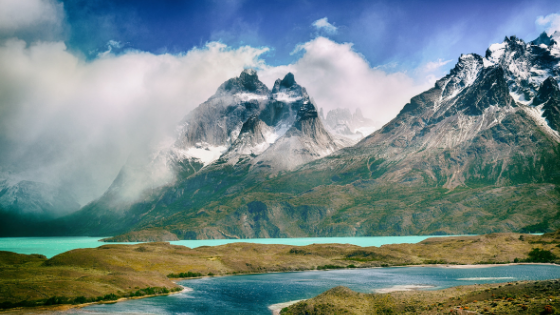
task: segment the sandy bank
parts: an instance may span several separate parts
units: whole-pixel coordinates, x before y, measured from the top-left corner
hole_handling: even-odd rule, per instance
[[[271,313],[274,315],[279,315],[281,310],[284,308],[299,302],[304,300],[295,300],[291,301],[274,304],[267,307],[273,312]]]

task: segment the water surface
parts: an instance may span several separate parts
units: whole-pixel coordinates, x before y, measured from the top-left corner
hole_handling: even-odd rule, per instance
[[[194,290],[173,295],[121,302],[114,304],[95,305],[77,310],[72,310],[64,314],[195,314],[270,314],[269,305],[290,301],[310,298],[338,285],[343,285],[360,292],[372,292],[397,286],[422,287],[432,289],[441,289],[461,285],[503,282],[521,280],[542,280],[560,277],[560,266],[548,265],[517,265],[467,269],[424,267],[384,268],[326,271],[316,271],[235,276],[197,279],[183,281],[179,283]]]
[[[375,237],[323,237],[301,238],[277,238],[255,239],[226,239],[204,240],[189,240],[173,241],[169,243],[195,248],[201,246],[215,246],[238,242],[246,242],[264,244],[281,244],[297,246],[303,246],[313,244],[336,243],[347,244],[351,244],[364,247],[371,246],[379,246],[387,244],[412,243],[417,243],[425,239],[432,237],[443,237],[441,236],[377,236]],[[0,238],[0,251],[9,251],[24,254],[41,254],[50,258],[56,255],[73,249],[84,248],[93,248],[109,244],[138,244],[133,242],[123,243],[109,243],[99,242],[103,237],[8,237],[4,238]]]

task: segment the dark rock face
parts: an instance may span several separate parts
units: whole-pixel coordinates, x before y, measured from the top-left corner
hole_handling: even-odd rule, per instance
[[[292,124],[299,109],[302,105],[304,101],[310,99],[303,87],[296,83],[294,76],[290,72],[281,80],[276,80],[271,93],[271,99],[270,101],[260,114],[260,119],[262,120],[270,126],[276,126],[283,123],[289,126]]]
[[[541,85],[539,89],[537,94],[533,100],[532,105],[537,106],[545,103],[551,100],[555,102],[560,101],[560,89],[556,80],[552,77],[548,77]]]
[[[285,88],[290,88],[296,83],[295,80],[294,75],[291,73],[287,73],[280,83],[280,87],[281,86]]]
[[[457,106],[457,110],[464,110],[464,113],[468,115],[481,115],[484,111],[486,109],[492,106],[506,107],[514,104],[513,100],[509,94],[508,86],[504,78],[504,72],[502,68],[498,66],[481,70],[476,80],[471,87],[458,97],[457,103],[461,106]]]
[[[560,89],[557,81],[552,77],[548,77],[542,84],[536,96],[533,100],[532,106],[537,106],[542,105],[543,115],[550,127],[556,131],[560,131]]]
[[[269,166],[271,170],[291,170],[300,165],[314,160],[332,153],[343,147],[340,143],[337,143],[331,135],[324,127],[322,122],[319,118],[318,113],[316,108],[303,88],[293,82],[293,77],[288,74],[285,79],[289,81],[291,85],[288,89],[278,81],[273,90],[273,98],[277,99],[279,103],[285,103],[281,100],[293,99],[294,101],[289,108],[286,105],[283,115],[287,115],[292,116],[283,121],[292,121],[291,126],[284,135],[253,161],[256,169],[262,169],[263,166]],[[295,118],[292,113],[297,110]]]
[[[538,38],[532,41],[531,42],[532,45],[536,45],[537,46],[543,44],[547,46],[549,46],[552,44],[554,44],[554,40],[549,36],[548,36],[546,32],[542,32]]]
[[[194,146],[198,143],[205,143],[215,146],[219,146],[233,142],[238,135],[239,130],[245,121],[259,112],[262,104],[268,100],[269,90],[258,78],[257,73],[253,70],[244,70],[238,78],[233,78],[227,81],[219,87],[215,95],[188,114],[182,122],[183,126],[182,135],[177,141],[177,146],[181,148],[186,148]]]
[[[230,79],[221,85],[219,89],[218,88],[218,93],[229,93],[234,94],[240,92],[248,92],[255,93],[261,95],[266,95],[269,91],[267,87],[258,79],[257,72],[251,69],[247,69],[242,72],[238,78],[234,78]]]

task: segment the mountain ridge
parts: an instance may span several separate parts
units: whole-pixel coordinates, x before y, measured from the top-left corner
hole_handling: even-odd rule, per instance
[[[238,79],[224,83],[200,110],[218,108],[226,119],[198,124],[198,116],[189,114],[181,140],[176,143],[179,151],[189,145],[208,150],[217,145],[232,147],[243,129],[251,146],[270,145],[259,154],[255,151],[220,153],[221,157],[207,162],[198,170],[150,192],[143,199],[117,214],[101,210],[93,203],[74,215],[61,220],[69,233],[125,233],[131,231],[169,231],[180,239],[431,234],[470,234],[513,231],[547,231],[560,226],[560,137],[557,130],[558,108],[558,88],[560,49],[551,36],[548,47],[542,39],[527,43],[513,36],[489,47],[485,57],[474,54],[462,55],[450,73],[436,82],[432,88],[412,98],[392,121],[354,145],[345,147],[323,126],[316,106],[291,73],[275,82],[273,89],[267,92],[254,81],[256,73],[244,71]],[[279,137],[273,144],[265,141],[265,126]],[[258,93],[246,94],[246,85]],[[198,132],[205,128],[219,128],[211,132]]]

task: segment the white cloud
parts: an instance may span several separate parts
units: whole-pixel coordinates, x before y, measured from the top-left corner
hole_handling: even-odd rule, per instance
[[[328,22],[328,18],[327,17],[323,17],[325,18],[322,18],[313,22],[312,25],[313,26],[318,30],[323,30],[328,33],[332,34],[336,33],[337,29],[338,28]]]
[[[0,38],[5,38],[13,36],[29,39],[53,39],[61,34],[63,26],[64,11],[63,4],[53,0],[2,0],[0,3]]]
[[[0,153],[0,162],[5,172],[8,165],[13,165],[10,170],[27,179],[69,186],[83,203],[99,195],[108,187],[132,151],[155,143],[176,130],[176,125],[183,116],[214,93],[218,86],[226,80],[239,74],[245,67],[262,67],[263,63],[259,56],[268,49],[247,47],[232,49],[223,44],[214,42],[180,55],[157,55],[133,50],[118,56],[109,53],[89,63],[68,51],[62,42],[41,42],[29,45],[24,41],[12,39],[0,43],[0,141],[10,146]]]
[[[535,23],[539,26],[543,27],[547,33],[547,34],[552,35],[556,32],[560,32],[560,14],[555,13],[544,16],[539,16],[536,21]]]
[[[447,64],[453,60],[446,60],[438,59],[437,61],[433,61],[426,63],[423,67],[423,71],[426,72],[431,72],[435,71],[439,69],[443,66]]]
[[[346,43],[340,44],[323,37],[319,37],[296,48],[305,52],[302,57],[296,63],[286,66],[270,67],[261,72],[259,76],[269,87],[277,78],[282,77],[288,72],[292,72],[297,82],[306,88],[308,92],[318,105],[327,111],[336,108],[348,108],[352,111],[359,108],[363,111],[364,115],[380,122],[384,123],[395,117],[405,104],[415,95],[430,87],[427,82],[417,82],[404,72],[388,73],[380,69],[371,67],[362,55],[352,50],[352,44]]]

